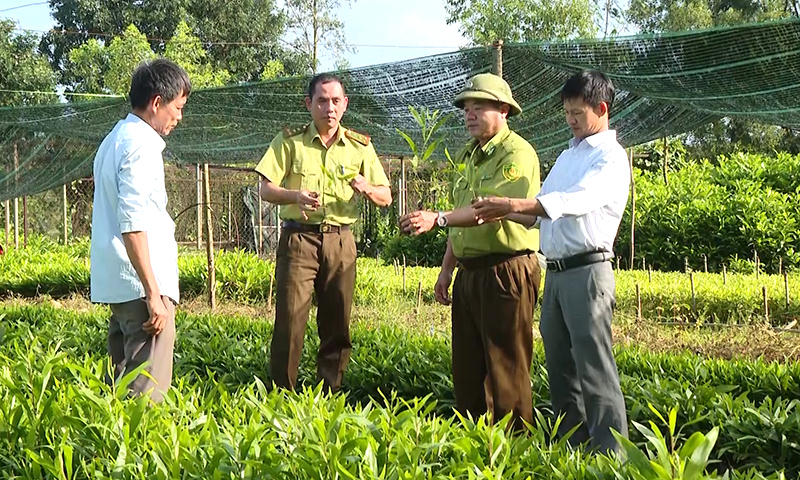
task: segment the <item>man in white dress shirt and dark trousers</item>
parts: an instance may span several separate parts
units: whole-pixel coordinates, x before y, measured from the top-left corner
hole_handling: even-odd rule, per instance
[[[173,221],[166,209],[167,201],[162,153],[166,145],[162,137],[168,135],[182,118],[182,110],[192,89],[187,73],[173,62],[161,58],[139,66],[133,74],[129,96],[133,112],[118,122],[99,147],[94,162],[94,196],[91,244],[91,302],[109,304],[111,312],[108,336],[108,351],[114,366],[114,375],[117,380],[146,362],[150,378],[140,374],[129,387],[132,395],[149,394],[153,402],[160,402],[171,384],[175,335],[175,306],[179,300],[177,253]]]
[[[489,198],[476,203],[474,207],[478,221],[492,221],[504,217],[531,225],[539,224],[541,249],[548,261],[540,324],[549,378],[551,399],[555,415],[565,415],[558,432],[563,435],[578,426],[569,441],[573,446],[590,440],[592,449],[602,452],[618,451],[619,446],[610,429],[627,436],[627,420],[624,399],[612,350],[611,320],[615,302],[615,280],[611,263],[613,245],[628,198],[630,173],[626,151],[617,141],[615,131],[609,129],[609,113],[616,95],[611,81],[600,72],[584,71],[570,78],[563,87],[561,95],[567,121],[574,136],[567,149],[561,153],[535,199]]]

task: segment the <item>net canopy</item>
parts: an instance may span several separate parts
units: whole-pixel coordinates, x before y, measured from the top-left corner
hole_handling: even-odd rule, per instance
[[[553,161],[572,135],[565,123],[559,94],[562,84],[571,74],[585,68],[599,69],[609,75],[618,89],[610,120],[624,146],[631,146],[669,135],[684,133],[723,117],[743,117],[764,123],[796,128],[800,126],[800,18],[784,21],[668,34],[621,37],[608,40],[583,40],[505,45],[503,49],[503,73],[524,113],[511,119],[510,126],[534,145],[543,162]],[[342,124],[370,135],[379,154],[390,156],[409,155],[408,146],[395,129],[413,133],[419,129],[407,106],[455,113],[444,126],[445,144],[452,153],[468,139],[461,117],[450,103],[471,75],[492,71],[492,49],[473,48],[439,55],[339,72],[345,83],[351,102]],[[91,174],[94,153],[101,140],[130,109],[123,97],[87,101],[0,109],[0,200],[38,193]],[[194,91],[185,109],[183,122],[167,139],[167,160],[179,163],[253,164],[260,159],[275,134],[285,127],[305,124],[311,119],[303,104],[308,78],[294,77],[263,82]]]

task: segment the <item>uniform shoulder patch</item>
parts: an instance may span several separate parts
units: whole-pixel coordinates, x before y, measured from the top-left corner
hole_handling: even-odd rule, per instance
[[[510,163],[503,166],[503,175],[506,180],[510,182],[514,182],[518,180],[522,175],[522,171],[520,167],[513,163]]]
[[[370,141],[370,135],[364,134],[348,129],[345,132],[345,136],[350,139],[365,146],[368,146]]]
[[[285,137],[288,138],[296,136],[306,132],[310,124],[305,125],[292,127],[284,127],[283,132]]]

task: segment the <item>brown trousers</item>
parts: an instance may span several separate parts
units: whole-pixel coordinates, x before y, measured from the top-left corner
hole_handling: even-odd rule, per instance
[[[452,322],[452,350],[453,378],[457,410],[476,417],[490,410],[495,420],[499,420],[509,413],[513,413],[513,428],[520,429],[524,427],[522,420],[532,423],[532,400],[530,370],[532,358],[532,322],[541,279],[541,273],[535,253],[515,257],[493,266],[472,268],[465,268],[466,260],[462,261],[453,285]]]
[[[291,389],[295,386],[304,339],[304,335],[312,300],[312,293],[316,293],[318,306],[317,327],[320,343],[317,359],[317,383],[322,379],[325,390],[335,391],[340,388],[344,371],[349,361],[352,347],[350,338],[349,325],[356,274],[356,245],[350,230],[326,233],[303,232],[291,229],[284,229],[279,240],[276,262],[276,316],[271,348],[270,366],[272,379],[276,386]]]
[[[109,324],[107,346],[114,368],[114,379],[121,378],[144,363],[150,362],[146,369],[152,379],[140,374],[129,387],[132,394],[137,395],[146,393],[152,389],[149,397],[155,402],[160,402],[170,387],[173,369],[173,355],[175,339],[175,306],[170,298],[162,295],[162,300],[168,312],[168,318],[164,330],[156,337],[145,332],[142,327],[149,319],[149,311],[143,298],[123,303],[109,305],[112,313]]]

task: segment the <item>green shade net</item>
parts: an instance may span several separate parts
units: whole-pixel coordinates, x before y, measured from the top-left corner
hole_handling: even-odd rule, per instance
[[[551,162],[566,145],[571,135],[565,124],[559,93],[564,81],[577,70],[593,67],[610,75],[618,90],[611,120],[622,144],[629,147],[665,136],[687,132],[722,117],[742,117],[769,124],[800,128],[800,19],[673,34],[624,37],[607,40],[514,44],[503,47],[503,72],[524,112],[511,120],[511,127],[534,144],[543,162]],[[340,72],[351,100],[343,124],[370,135],[380,155],[409,155],[408,147],[395,129],[413,133],[419,129],[407,106],[456,113],[443,128],[448,149],[453,153],[468,139],[462,121],[451,101],[473,74],[491,71],[492,51],[481,47],[446,54]],[[93,155],[100,141],[130,109],[124,99],[113,98],[84,102],[0,109],[0,200],[42,192],[91,174]],[[284,127],[305,124],[311,119],[303,104],[308,78],[285,78],[280,80],[195,91],[188,102],[181,125],[167,139],[167,160],[178,163],[240,164],[251,165],[258,161],[276,133]]]

